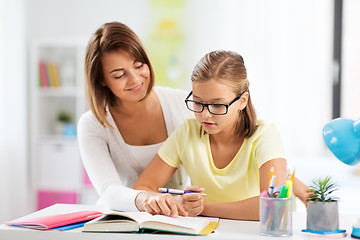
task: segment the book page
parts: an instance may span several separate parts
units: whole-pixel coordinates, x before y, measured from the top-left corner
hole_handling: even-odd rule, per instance
[[[110,211],[105,213],[106,215],[109,214],[121,216],[127,217],[139,223],[140,224],[145,221],[152,217],[153,216],[149,213],[145,212],[124,212],[114,211]]]
[[[200,231],[205,227],[207,226],[210,221],[206,218],[204,218],[184,217],[180,216],[176,218],[169,217],[162,215],[155,215],[153,216],[148,218],[140,224],[141,227],[158,229],[161,230],[166,230],[170,231],[172,230],[177,231],[181,231],[180,228],[189,229],[185,231],[187,232],[196,233]],[[172,225],[173,226],[177,226],[177,227],[173,229]]]
[[[209,222],[220,222],[220,218],[215,217],[211,217],[199,216],[194,217],[196,218],[200,218],[204,219],[204,218],[209,220]]]
[[[127,212],[107,211],[104,215],[89,222],[84,225],[83,231],[88,232],[136,232],[139,230],[140,226],[139,222],[143,221],[143,218],[150,216],[151,218],[151,214],[144,212]]]

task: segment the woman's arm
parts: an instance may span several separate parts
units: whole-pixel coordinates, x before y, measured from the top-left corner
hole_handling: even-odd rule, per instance
[[[233,202],[204,202],[204,209],[201,215],[215,217],[235,219],[244,220],[259,220],[259,195],[254,197],[250,198],[239,201]],[[271,167],[274,167],[274,175],[276,175],[276,186],[280,186],[283,180],[286,173],[286,163],[285,159],[274,159],[269,161],[268,161],[261,166],[259,170],[260,182],[260,192],[267,190],[269,186],[270,172]]]
[[[187,213],[184,209],[179,201],[175,199],[172,195],[166,194],[158,193],[158,189],[164,185],[177,169],[173,167],[164,162],[157,154],[147,167],[135,182],[132,188],[140,190],[147,190],[144,192],[142,192],[136,197],[135,202],[137,208],[141,211],[146,211],[153,214],[163,214],[169,216],[177,217],[179,214],[183,216],[187,216]]]
[[[120,211],[137,211],[135,204],[135,198],[139,192],[133,189],[124,186],[115,167],[109,152],[106,138],[105,129],[101,126],[90,112],[86,112],[80,119],[78,125],[78,142],[82,160],[87,173],[94,187],[106,206],[112,209]]]

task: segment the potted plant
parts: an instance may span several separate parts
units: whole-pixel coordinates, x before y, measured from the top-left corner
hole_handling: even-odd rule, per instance
[[[55,128],[55,133],[61,135],[63,134],[64,129],[67,124],[71,123],[72,119],[72,118],[71,114],[65,111],[61,111],[57,114]]]
[[[70,113],[69,113],[65,111],[61,111],[58,113],[57,120],[60,122],[67,123],[71,122],[71,117]]]
[[[331,181],[331,177],[327,176],[327,177],[314,180],[310,186],[309,195],[307,201],[308,201],[307,208],[307,229],[314,231],[335,231],[339,229],[338,198],[330,195],[335,191],[338,190],[337,185]]]

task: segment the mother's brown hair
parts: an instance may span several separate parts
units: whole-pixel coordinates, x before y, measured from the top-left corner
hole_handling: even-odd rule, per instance
[[[112,127],[106,119],[106,107],[114,104],[116,97],[107,86],[102,86],[105,81],[103,72],[101,59],[103,54],[121,49],[127,52],[138,61],[147,64],[150,70],[150,83],[147,92],[147,96],[150,92],[154,84],[154,75],[152,67],[145,50],[138,36],[127,26],[119,22],[110,22],[102,25],[91,37],[87,46],[85,58],[85,88],[87,100],[90,108],[96,118],[103,127]]]
[[[247,78],[247,73],[242,56],[235,52],[219,50],[218,51],[214,51],[207,54],[200,60],[193,70],[191,78],[192,82],[205,82],[210,80],[214,80],[226,84],[231,87],[237,96],[244,92],[248,92],[248,99],[247,104],[243,110],[239,112],[239,116],[236,125],[235,135],[236,134],[249,138],[256,130],[256,122],[257,120],[255,110],[251,100],[249,89],[249,82]]]

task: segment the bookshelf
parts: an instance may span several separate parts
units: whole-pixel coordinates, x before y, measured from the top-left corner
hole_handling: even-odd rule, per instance
[[[30,99],[29,109],[30,149],[31,183],[31,191],[34,209],[40,209],[55,203],[73,203],[94,204],[97,198],[97,194],[91,185],[83,168],[76,138],[76,125],[80,116],[88,109],[86,102],[84,91],[83,65],[87,40],[79,39],[34,39],[29,46],[29,68],[30,80],[29,87],[30,91],[29,95]]]

